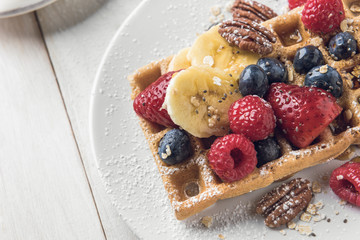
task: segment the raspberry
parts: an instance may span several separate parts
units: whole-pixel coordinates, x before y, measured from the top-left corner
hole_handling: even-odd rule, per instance
[[[290,10],[291,9],[293,9],[303,5],[308,1],[306,0],[288,0]]]
[[[273,132],[276,125],[276,121],[273,110],[270,104],[264,100],[257,96],[250,95],[238,100],[232,104],[228,112],[231,130],[235,133],[240,134],[244,134],[248,138],[253,141],[263,140],[269,136]]]
[[[166,90],[172,77],[175,72],[168,72],[160,77],[143,91],[135,98],[133,103],[133,107],[137,115],[151,122],[157,123],[164,126],[171,127],[176,127],[176,126],[171,119],[166,109],[163,109],[162,106],[164,102],[166,94]]]
[[[335,194],[339,196],[340,198],[349,202],[355,205],[360,206],[360,163],[350,162],[341,166],[333,171],[331,175],[329,184]]]
[[[249,174],[254,170],[257,163],[256,152],[253,143],[241,134],[232,134],[216,139],[207,155],[210,165],[210,166],[221,179],[226,182],[230,182],[237,181],[243,178]]]
[[[302,22],[304,23],[305,27],[309,29],[314,32],[321,33],[328,33],[333,31],[339,28],[340,24],[345,17],[345,14],[343,4],[341,0],[308,0],[306,3],[302,12]]]

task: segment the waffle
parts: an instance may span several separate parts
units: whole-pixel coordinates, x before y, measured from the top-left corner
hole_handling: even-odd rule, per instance
[[[306,168],[334,159],[346,150],[352,145],[360,144],[360,88],[356,90],[356,84],[353,83],[354,77],[351,73],[360,62],[360,54],[355,55],[352,59],[335,62],[329,55],[325,47],[332,35],[318,35],[311,33],[305,29],[300,19],[301,7],[284,15],[268,20],[262,24],[268,28],[272,29],[276,36],[277,40],[273,45],[274,51],[267,56],[281,59],[289,70],[289,84],[303,85],[304,77],[296,73],[293,68],[291,62],[298,48],[308,45],[317,45],[324,55],[326,63],[338,70],[344,80],[343,95],[338,101],[339,105],[344,109],[340,116],[308,147],[300,149],[293,147],[284,137],[280,131],[276,130],[275,135],[281,148],[282,156],[278,159],[257,168],[250,174],[242,180],[230,183],[224,183],[216,175],[209,166],[206,155],[214,139],[202,139],[190,136],[193,153],[190,159],[180,164],[173,166],[169,166],[162,162],[157,154],[159,142],[169,129],[140,118],[140,125],[149,144],[177,219],[182,220],[191,216],[214,204],[217,200],[235,197],[265,187],[276,181],[281,180]],[[152,63],[139,69],[129,78],[132,88],[132,98],[134,98],[151,83],[166,72],[172,57]],[[360,18],[350,11],[350,6],[353,1],[344,1],[344,6],[346,10],[346,16],[351,19],[355,37],[360,44]]]

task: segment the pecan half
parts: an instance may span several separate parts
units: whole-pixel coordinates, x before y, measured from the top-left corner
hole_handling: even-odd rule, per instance
[[[249,19],[260,23],[264,21],[266,21],[272,18],[277,16],[277,14],[270,8],[266,6],[255,1],[249,0],[236,0],[232,8],[231,9],[233,17],[234,18],[245,17]]]
[[[274,34],[270,31],[258,23],[248,19],[244,18],[237,18],[237,19],[225,21],[220,25],[219,30],[220,35],[223,37],[232,45],[238,46],[241,50],[249,50],[259,54],[264,55],[268,54],[272,52],[273,48],[271,43],[276,42],[276,38]]]
[[[266,217],[265,222],[266,225],[271,228],[278,227],[289,222],[293,219],[308,205],[312,198],[312,192],[309,181],[305,179],[298,178],[286,183],[285,183],[274,189],[270,192],[263,196],[257,205],[256,212]]]

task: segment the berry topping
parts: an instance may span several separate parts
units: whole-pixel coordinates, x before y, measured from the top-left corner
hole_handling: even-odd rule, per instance
[[[341,77],[337,70],[327,65],[322,65],[324,66],[319,66],[315,67],[306,75],[305,82],[305,86],[316,87],[323,89],[326,91],[331,93],[334,97],[339,98],[342,94],[343,86],[343,82]]]
[[[288,0],[290,10],[291,9],[293,9],[300,6],[304,5],[307,1],[308,0]]]
[[[354,56],[357,52],[357,42],[353,36],[348,32],[341,32],[332,38],[329,43],[329,51],[331,56],[334,60],[339,61],[337,60],[347,59]]]
[[[248,65],[243,71],[240,77],[239,82],[239,89],[241,93],[243,96],[250,95],[258,95],[259,97],[263,97],[267,91],[269,86],[268,80],[266,74],[263,70],[262,68],[257,65]]]
[[[281,155],[280,147],[277,142],[274,138],[269,137],[269,138],[260,141],[254,142],[255,149],[257,153],[257,157],[258,161],[257,166],[258,168],[267,163],[279,158]]]
[[[244,136],[240,134],[230,134],[215,140],[210,149],[207,156],[211,167],[216,174],[225,182],[230,182],[237,181],[245,177],[249,174],[254,170],[257,163],[256,152],[253,143]]]
[[[166,94],[166,90],[172,77],[175,72],[170,72],[165,74],[158,79],[150,85],[136,97],[133,103],[134,110],[140,117],[144,118],[149,121],[165,126],[170,127],[176,127],[176,126],[171,119],[166,109],[162,108],[165,98]]]
[[[329,184],[334,193],[342,199],[347,201],[355,205],[360,206],[360,163],[348,162],[333,171],[330,178]]]
[[[295,71],[301,74],[305,74],[314,67],[317,66],[325,64],[323,55],[320,50],[316,47],[311,45],[298,49],[297,51],[294,58],[293,64]]]
[[[257,96],[250,95],[238,100],[232,104],[229,110],[229,115],[230,127],[233,132],[238,134],[242,134],[251,140],[254,141],[262,140],[268,137],[273,132],[276,125],[276,120],[271,105],[264,100]]]
[[[272,58],[262,58],[258,60],[257,65],[261,67],[264,71],[266,73],[269,84],[270,85],[275,82],[285,82],[287,81],[288,73],[283,63],[276,59]]]
[[[319,136],[328,125],[341,113],[342,109],[336,102],[336,99],[329,93],[322,89],[309,87],[301,87],[293,85],[287,85],[283,83],[275,83],[271,85],[267,99],[272,106],[273,109],[278,120],[278,125],[283,131],[288,140],[297,147],[301,148],[308,147],[315,138]]]
[[[305,27],[309,29],[314,32],[321,33],[328,33],[333,31],[339,28],[341,22],[345,19],[345,14],[343,5],[342,0],[308,0],[305,4],[304,8],[302,12],[302,22],[304,23]]]
[[[160,155],[161,160],[167,164],[172,165],[180,163],[186,160],[191,154],[191,149],[190,140],[188,136],[184,130],[174,129],[168,131],[161,140],[159,144],[158,151],[159,157]]]

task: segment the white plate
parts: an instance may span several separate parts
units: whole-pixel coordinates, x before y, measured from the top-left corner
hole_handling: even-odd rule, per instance
[[[131,15],[119,30],[107,51],[98,73],[93,91],[91,113],[91,138],[99,170],[104,180],[106,189],[118,211],[134,232],[142,239],[217,239],[220,233],[228,239],[274,239],[283,237],[278,230],[271,230],[264,226],[262,217],[255,215],[253,202],[276,185],[238,197],[231,199],[220,201],[208,209],[185,221],[176,221],[161,179],[142,132],[138,124],[138,119],[133,111],[130,96],[131,89],[127,80],[127,76],[140,67],[154,60],[171,55],[184,47],[190,46],[196,37],[196,33],[201,33],[209,26],[210,8],[217,4],[224,5],[224,1],[210,0],[195,1],[191,0],[149,0],[143,2]],[[360,213],[359,209],[350,205],[340,206],[338,198],[330,190],[327,183],[321,177],[328,176],[334,168],[343,162],[333,161],[326,164],[308,169],[296,175],[323,182],[323,192],[315,195],[314,202],[323,201],[325,206],[320,212],[332,220],[330,224],[326,221],[306,223],[298,223],[311,226],[318,239],[343,239],[347,236],[359,236],[359,228],[356,223]],[[203,216],[214,216],[214,225],[209,229],[202,227],[198,220]],[[280,11],[287,1],[283,0],[263,0],[269,5]],[[286,239],[308,239],[298,232],[286,229]],[[349,221],[343,224],[344,219]],[[339,215],[334,214],[338,211]]]
[[[14,16],[22,14],[39,9],[57,0],[1,0],[0,3],[0,18]]]

